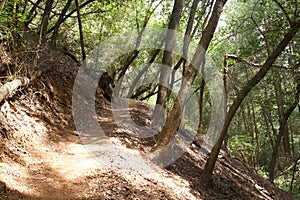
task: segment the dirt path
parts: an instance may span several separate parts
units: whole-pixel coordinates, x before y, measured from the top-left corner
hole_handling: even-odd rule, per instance
[[[167,198],[184,199],[197,199],[190,191],[189,183],[185,180],[154,165],[143,157],[138,150],[128,149],[120,140],[115,137],[92,145],[81,145],[80,138],[70,135],[69,139],[59,138],[50,140],[46,135],[64,135],[64,133],[49,133],[49,129],[45,126],[44,122],[36,119],[29,116],[26,110],[16,105],[13,106],[16,110],[12,108],[12,104],[6,103],[3,107],[2,111],[8,118],[16,127],[15,141],[22,141],[16,144],[10,143],[17,148],[13,149],[18,153],[18,163],[8,159],[1,163],[1,168],[2,180],[11,191],[17,191],[23,194],[29,198],[52,199],[81,199],[95,197],[114,199],[122,198],[161,199]],[[112,119],[107,118],[103,118],[103,127],[105,132],[109,132],[112,127]],[[25,133],[29,137],[18,138]],[[7,192],[7,199],[10,192]],[[113,185],[112,181],[116,181]],[[37,133],[36,135],[30,133]]]
[[[10,143],[6,143],[6,156],[2,157],[0,165],[1,173],[1,182],[6,183],[7,191],[0,193],[0,199],[270,199],[293,199],[268,183],[263,179],[243,166],[240,162],[235,161],[222,153],[216,167],[215,185],[213,190],[207,190],[200,187],[198,177],[205,159],[198,149],[194,146],[178,160],[164,170],[154,165],[146,158],[147,154],[141,150],[141,141],[133,140],[129,135],[116,137],[120,132],[127,131],[131,132],[137,130],[132,130],[124,124],[120,124],[116,127],[114,120],[109,115],[109,108],[103,108],[99,117],[104,132],[112,134],[110,138],[103,141],[95,140],[88,145],[83,145],[76,132],[68,129],[56,129],[48,121],[33,117],[32,113],[29,113],[27,107],[23,107],[19,104],[6,103],[0,108],[7,123],[13,125],[13,138]],[[145,121],[145,116],[141,113],[136,120]]]
[[[4,171],[8,169],[3,176],[4,182],[12,184],[7,186],[19,191],[30,196],[46,199],[70,199],[95,196],[95,193],[91,194],[91,191],[104,190],[112,181],[104,178],[110,173],[124,179],[124,183],[118,181],[117,188],[128,187],[128,183],[142,191],[152,193],[151,189],[146,187],[155,184],[157,189],[168,191],[179,191],[171,196],[182,199],[196,199],[189,191],[188,182],[182,180],[178,177],[174,181],[174,176],[169,174],[146,162],[136,150],[129,150],[123,146],[114,141],[110,144],[89,146],[95,150],[92,152],[88,151],[80,144],[59,144],[64,146],[64,149],[51,149],[47,147],[34,153],[38,154],[27,157],[26,163],[26,167],[4,165]],[[110,198],[114,199],[113,195],[122,195],[119,189],[117,194],[108,194]],[[100,193],[101,197],[106,194]],[[95,160],[96,153],[98,155]]]

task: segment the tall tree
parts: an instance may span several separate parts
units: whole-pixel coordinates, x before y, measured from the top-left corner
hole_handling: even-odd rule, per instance
[[[201,38],[195,53],[189,66],[187,67],[184,80],[183,80],[179,91],[177,96],[177,100],[174,105],[170,112],[165,124],[162,129],[159,135],[158,141],[155,148],[160,148],[167,145],[175,135],[181,121],[181,115],[187,96],[188,95],[197,72],[197,70],[204,61],[205,55],[209,45],[213,37],[221,14],[224,6],[227,0],[217,0],[214,6],[211,16],[205,29],[204,30]]]
[[[274,181],[276,164],[279,151],[280,144],[283,137],[286,132],[287,124],[287,122],[290,116],[299,103],[300,99],[300,78],[298,78],[297,83],[298,81],[296,88],[295,97],[293,102],[288,108],[286,111],[281,107],[278,108],[280,113],[279,122],[280,125],[277,137],[276,138],[275,145],[273,150],[271,159],[269,167],[269,178],[272,183]],[[280,98],[278,93],[276,98]],[[280,106],[282,103],[283,102],[279,102]],[[281,101],[282,100],[278,99],[277,101]]]
[[[75,0],[76,7],[77,13],[78,25],[79,27],[80,41],[81,48],[82,58],[83,63],[86,57],[85,49],[84,44],[84,37],[82,27],[81,16],[80,11],[79,0]]]
[[[149,7],[146,12],[142,25],[142,27],[140,27],[140,23],[138,17],[138,10],[136,10],[136,22],[137,30],[138,34],[136,42],[136,47],[134,51],[128,56],[125,62],[122,67],[118,76],[118,82],[114,92],[118,96],[120,92],[120,88],[122,84],[123,78],[126,72],[138,56],[140,52],[140,50],[138,50],[140,46],[141,41],[145,30],[152,15],[162,2],[162,0],[159,1],[157,5],[153,8],[152,8],[154,1],[155,0],[152,0],[149,5]],[[136,86],[134,85],[133,84],[132,89]],[[159,53],[158,51],[157,55]],[[133,92],[132,90],[131,93]]]
[[[212,186],[212,173],[219,153],[223,142],[227,134],[227,131],[232,120],[236,112],[241,104],[248,94],[252,89],[254,87],[264,78],[267,73],[271,68],[274,62],[281,53],[286,47],[293,38],[298,31],[300,26],[300,21],[292,23],[290,28],[288,32],[287,32],[282,40],[272,52],[268,57],[260,69],[246,84],[240,91],[237,95],[229,109],[226,115],[224,124],[221,132],[217,141],[212,150],[206,163],[203,171],[201,175],[203,182],[207,183],[208,186]]]
[[[181,16],[182,11],[184,6],[184,0],[175,0],[170,20],[168,27],[169,31],[167,33],[165,45],[165,49],[163,55],[162,62],[162,66],[160,70],[160,77],[159,82],[158,95],[154,112],[153,113],[153,119],[152,124],[155,128],[156,126],[160,126],[162,121],[164,121],[166,114],[165,110],[167,106],[168,98],[168,88],[170,81],[170,77],[172,64],[173,54],[172,52],[175,46],[176,40],[176,32],[178,28]]]

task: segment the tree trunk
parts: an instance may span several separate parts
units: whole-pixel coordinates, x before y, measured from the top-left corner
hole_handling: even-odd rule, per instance
[[[179,91],[177,96],[177,100],[172,108],[164,126],[163,127],[158,139],[157,145],[156,145],[155,149],[165,146],[169,143],[176,133],[176,131],[180,125],[181,119],[181,115],[183,108],[184,103],[185,105],[187,95],[188,95],[197,72],[197,68],[199,68],[204,62],[205,55],[209,45],[212,39],[218,23],[223,7],[227,0],[217,0],[214,6],[213,12],[205,29],[203,33],[195,53],[191,62],[186,71],[185,78],[182,82],[181,87]]]
[[[58,36],[58,32],[59,28],[62,23],[63,19],[67,12],[73,0],[68,0],[61,13],[60,14],[58,19],[54,26],[54,29],[51,40],[53,47],[56,48],[56,41]]]
[[[277,137],[276,138],[275,144],[271,159],[269,166],[269,178],[271,182],[273,182],[275,177],[275,172],[276,164],[278,156],[280,144],[283,136],[285,132],[287,124],[287,122],[294,109],[295,109],[299,102],[300,96],[300,84],[298,81],[297,85],[295,98],[293,104],[284,112],[282,118],[280,120],[280,125]]]
[[[118,81],[122,81],[121,80],[130,66],[137,57],[140,52],[140,51],[135,49],[129,57],[128,56],[124,65],[123,65],[120,73],[118,79]],[[119,84],[121,84],[120,82]]]
[[[268,112],[265,107],[266,106],[262,105],[262,110],[265,117],[269,123],[273,134],[273,136],[270,135],[271,145],[272,143],[272,149],[274,149],[274,144],[273,137],[275,137],[277,133],[277,129],[276,131],[273,121],[272,113]],[[265,89],[265,97],[268,98],[267,91],[267,89]]]
[[[149,69],[155,60],[157,56],[161,50],[160,49],[156,49],[153,54],[148,63],[139,73],[132,83],[130,87],[129,91],[127,95],[127,98],[130,98],[133,94],[135,88],[138,83],[138,82],[146,71]]]
[[[118,96],[119,96],[121,85],[122,85],[123,77],[130,66],[140,53],[140,50],[136,50],[140,47],[140,45],[142,38],[144,32],[151,17],[151,16],[157,7],[161,4],[162,0],[161,0],[155,8],[151,11],[151,9],[147,10],[147,13],[144,20],[142,28],[140,30],[138,19],[136,19],[138,35],[136,43],[136,48],[128,58],[127,56],[127,59],[121,70],[120,74],[119,74],[117,82],[117,86],[115,88],[115,95]],[[130,89],[134,89],[135,85],[132,85]],[[148,68],[146,67],[145,66],[146,70],[152,65],[146,65],[149,66]],[[135,80],[137,84],[138,79],[136,78]],[[153,1],[150,6],[151,8]],[[130,93],[131,93],[134,91],[130,91]],[[155,59],[156,55],[153,59]],[[158,50],[157,55],[159,52]],[[129,95],[131,96],[133,94]],[[140,76],[142,75],[141,73]]]
[[[199,134],[203,134],[202,128],[203,118],[203,117],[204,97],[205,81],[203,77],[201,80],[201,82],[199,94],[199,120],[197,133]]]
[[[254,136],[256,144],[255,155],[254,163],[253,167],[260,167],[258,166],[259,164],[259,158],[260,148],[259,135],[259,131],[257,125],[257,121],[255,113],[254,104],[251,96],[251,102],[250,102],[251,104],[252,116],[254,127],[254,131],[255,135]]]
[[[290,187],[289,191],[292,192],[293,190],[293,186],[295,178],[295,173],[296,175],[298,161],[300,160],[300,157],[298,157],[295,162],[293,169],[292,178],[290,185]]]
[[[266,133],[268,136],[269,137],[272,149],[273,151],[274,147],[274,143],[272,135],[270,134],[272,131],[271,126],[273,126],[269,124],[268,117],[266,113],[267,112],[265,108],[264,109],[264,105],[261,105],[262,115],[264,119],[266,128]]]
[[[160,70],[160,77],[159,82],[158,95],[155,108],[153,112],[152,121],[152,126],[156,127],[160,127],[166,116],[166,111],[168,99],[168,88],[170,80],[171,68],[172,66],[173,52],[172,52],[175,46],[176,42],[176,34],[184,5],[184,0],[175,0],[175,1],[171,17],[168,28],[170,31],[167,32],[165,47],[164,54],[163,52],[162,66]]]
[[[60,21],[59,26],[64,22],[76,12],[77,12],[77,9],[76,8],[74,9],[68,13],[68,14],[64,16],[64,18]],[[81,9],[91,3],[97,0],[89,0],[83,3],[79,6],[79,9]],[[55,28],[55,24],[54,26],[50,28],[47,32],[48,34],[52,32],[52,30],[53,32]]]
[[[274,80],[274,86],[276,99],[278,110],[279,117],[279,121],[284,120],[284,105],[282,93],[282,87],[279,81]],[[286,126],[284,130],[283,138],[283,142],[284,152],[288,157],[290,154],[290,149],[289,140],[288,127]]]
[[[26,17],[26,21],[24,23],[25,27],[29,28],[28,27],[28,26],[32,21],[34,18],[34,13],[35,13],[37,8],[42,1],[43,0],[38,0],[33,6],[28,13],[28,15]]]
[[[45,41],[48,25],[49,21],[50,13],[52,9],[52,7],[54,0],[47,0],[46,3],[43,15],[42,14],[42,18],[40,26],[40,37],[41,41]]]
[[[223,69],[223,80],[225,95],[225,100],[224,105],[225,103],[225,108],[224,112],[226,115],[227,110],[228,98],[228,85],[227,81],[228,75],[228,59],[229,59],[228,55],[226,55],[224,56]],[[224,148],[228,149],[227,148],[228,138],[226,135],[224,142]]]
[[[20,77],[13,80],[4,84],[4,85],[0,87],[0,102],[4,100],[6,98],[11,94],[14,92],[20,87],[28,85],[31,81],[35,79],[42,74],[39,72],[37,72],[31,76],[31,78],[24,77]]]
[[[78,1],[80,0],[75,0],[76,7],[77,13],[78,25],[79,27],[80,41],[82,56],[82,61],[83,63],[86,57],[86,55],[84,45],[84,38],[82,28],[81,18],[80,11],[79,3]]]
[[[187,27],[185,32],[185,36],[183,50],[183,55],[180,59],[175,66],[173,72],[172,70],[171,85],[171,90],[173,89],[173,85],[174,85],[176,71],[180,68],[180,67],[183,62],[183,74],[184,76],[185,69],[189,64],[188,62],[187,64],[188,54],[188,50],[190,42],[190,39],[193,38],[197,30],[199,29],[200,25],[201,19],[198,19],[197,23],[193,30],[195,16],[196,16],[198,5],[200,1],[201,0],[194,0],[192,4],[192,5],[188,21]],[[201,13],[200,16],[204,15],[204,12],[201,11],[205,11],[207,7],[206,5],[203,5],[202,10],[199,12]]]
[[[247,114],[249,122],[249,131],[251,139],[251,144],[254,145],[255,136],[254,127],[254,123],[252,117],[251,119],[252,113],[251,108],[249,102],[244,103],[246,104]],[[249,164],[251,165],[249,166],[255,166],[255,159],[254,155],[256,154],[252,154],[249,160],[250,160]]]
[[[291,155],[290,137],[290,135],[288,126],[286,126],[283,137],[283,146],[285,157],[286,155],[289,159]]]
[[[249,127],[250,127],[249,121],[247,117],[248,115],[247,116],[245,109],[247,108],[243,108],[243,106],[241,106],[241,109],[240,107],[242,114],[243,120],[243,124],[245,128],[245,134],[250,136],[252,135],[251,131]]]
[[[201,176],[203,181],[208,187],[212,187],[212,176],[213,170],[219,154],[223,141],[227,135],[227,131],[232,120],[241,103],[252,89],[255,86],[263,79],[272,66],[274,62],[281,53],[299,30],[300,22],[298,22],[295,26],[291,27],[289,31],[285,35],[283,39],[268,57],[258,72],[254,75],[252,79],[248,81],[246,85],[243,88],[238,94],[236,98],[235,98],[226,115],[224,124],[221,132],[217,141],[212,150],[206,163]]]
[[[190,34],[192,34],[193,24],[194,26],[194,21],[198,5],[200,1],[201,0],[194,0],[192,5],[191,9],[187,26],[185,33],[185,37],[183,47],[183,74],[185,71],[185,69],[190,63],[187,62],[189,49],[190,41],[191,37],[194,37]]]

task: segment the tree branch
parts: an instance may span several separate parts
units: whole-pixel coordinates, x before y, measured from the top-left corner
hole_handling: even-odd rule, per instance
[[[64,21],[70,17],[76,12],[77,12],[77,9],[75,8],[66,15],[65,16],[62,20],[59,25],[63,23]],[[79,6],[79,10],[80,9],[91,3],[95,1],[96,0],[89,0],[85,2]],[[55,28],[55,26],[51,27],[47,32],[47,33],[51,33]],[[105,12],[104,10],[103,12]]]
[[[259,68],[263,66],[262,64],[253,63],[244,58],[239,57],[235,55],[233,55],[227,54],[228,58],[232,59],[252,67]],[[276,68],[290,70],[297,70],[297,69],[299,66],[299,64],[298,64],[293,67],[287,68],[289,67],[284,67],[280,65],[272,65],[273,68]]]
[[[283,4],[280,4],[278,0],[273,0],[282,11],[290,24],[292,24],[292,22],[288,14],[282,5]]]

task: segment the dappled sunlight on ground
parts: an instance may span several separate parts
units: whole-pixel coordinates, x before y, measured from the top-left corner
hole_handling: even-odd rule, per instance
[[[9,118],[19,131],[15,133],[15,139],[19,139],[24,142],[15,148],[22,152],[16,162],[10,161],[2,164],[2,179],[10,189],[16,190],[20,193],[40,198],[53,198],[58,199],[66,197],[71,198],[76,198],[84,196],[86,192],[91,189],[87,181],[92,177],[97,177],[112,171],[120,175],[126,180],[138,188],[148,184],[149,185],[153,184],[160,188],[172,189],[174,191],[172,195],[181,198],[196,199],[189,191],[189,183],[183,180],[178,176],[176,177],[154,165],[143,156],[138,150],[130,149],[123,145],[119,139],[114,137],[94,144],[84,145],[80,144],[79,138],[73,142],[61,140],[55,142],[48,139],[47,135],[51,135],[56,133],[49,133],[43,122],[30,117],[24,114],[22,119],[14,117]],[[31,133],[29,138],[23,140],[17,137],[26,135],[26,133]],[[19,113],[24,113],[20,109]],[[14,148],[12,144],[11,148]]]

